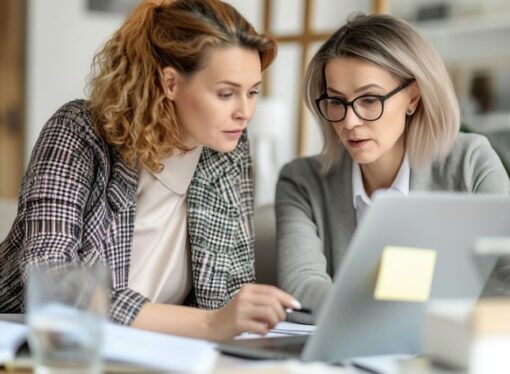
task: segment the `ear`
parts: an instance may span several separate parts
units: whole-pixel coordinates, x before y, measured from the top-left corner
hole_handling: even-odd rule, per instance
[[[418,85],[416,81],[415,81],[410,84],[409,89],[409,101],[408,105],[407,112],[412,114],[415,112],[418,105],[421,99],[421,94]]]
[[[163,70],[163,82],[165,89],[165,94],[167,98],[174,101],[177,93],[178,85],[180,78],[180,74],[175,68],[171,67],[164,67]]]

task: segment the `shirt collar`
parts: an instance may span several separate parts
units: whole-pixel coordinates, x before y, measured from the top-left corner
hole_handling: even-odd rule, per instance
[[[182,195],[186,193],[191,182],[201,155],[203,146],[200,145],[187,152],[183,153],[179,152],[170,156],[162,161],[164,167],[162,171],[158,173],[150,173],[167,188],[174,192],[174,193]]]
[[[357,211],[361,204],[370,205],[371,201],[366,192],[363,183],[361,170],[359,164],[353,160],[352,165],[352,180],[353,202],[353,206]],[[399,170],[389,190],[397,191],[405,195],[409,194],[410,182],[410,167],[407,154],[405,154]],[[374,194],[382,191],[385,189],[381,189],[374,192]]]

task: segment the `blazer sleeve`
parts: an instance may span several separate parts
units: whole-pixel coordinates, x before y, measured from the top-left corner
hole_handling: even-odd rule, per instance
[[[20,212],[23,224],[23,238],[19,256],[20,272],[23,276],[23,283],[27,280],[27,270],[30,265],[46,263],[78,263],[85,207],[90,194],[93,177],[93,162],[91,152],[85,145],[78,126],[70,119],[57,113],[48,122],[43,129],[35,146],[22,186],[20,196]]]
[[[282,170],[277,184],[275,204],[277,226],[278,270],[278,282],[280,287],[291,294],[307,308],[317,309],[324,301],[332,286],[332,281],[327,271],[327,260],[324,254],[324,247],[314,215],[311,198],[312,193],[306,185],[306,181],[308,174],[304,168],[304,164],[294,162],[285,166]],[[313,318],[293,312],[292,321],[303,323],[314,323]]]
[[[71,116],[65,112],[53,116],[44,127],[34,148],[20,194],[20,201],[23,229],[23,237],[19,251],[18,264],[23,284],[27,283],[28,271],[31,265],[46,264],[81,263],[98,260],[83,246],[82,237],[87,205],[94,184],[96,169],[93,148],[85,135],[83,120],[78,116]],[[136,292],[129,289],[112,292],[111,299],[110,317],[117,323],[130,324],[148,299]]]

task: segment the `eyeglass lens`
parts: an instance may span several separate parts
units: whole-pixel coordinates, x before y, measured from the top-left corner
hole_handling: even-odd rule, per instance
[[[383,106],[382,102],[378,97],[372,96],[363,96],[356,99],[352,104],[354,110],[357,116],[365,120],[375,120],[382,114]],[[346,104],[342,101],[336,98],[327,98],[320,101],[319,106],[321,112],[325,118],[331,121],[340,121],[345,117],[347,108]]]

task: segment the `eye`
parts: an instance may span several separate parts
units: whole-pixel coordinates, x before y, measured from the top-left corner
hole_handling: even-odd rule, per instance
[[[343,106],[344,104],[345,103],[341,100],[337,98],[329,98],[328,101],[328,105],[333,106]]]
[[[220,92],[217,94],[220,99],[227,99],[233,96],[233,93],[231,92]]]
[[[249,92],[249,96],[252,97],[258,95],[260,93],[259,90],[254,90]]]
[[[379,102],[379,100],[377,97],[373,96],[364,96],[359,99],[359,104],[364,105],[371,105],[375,104]]]

